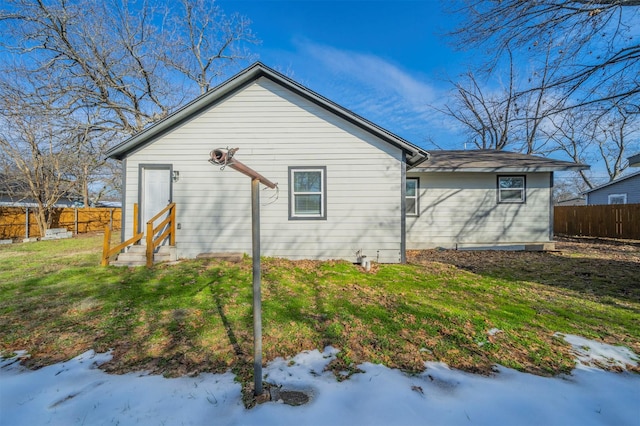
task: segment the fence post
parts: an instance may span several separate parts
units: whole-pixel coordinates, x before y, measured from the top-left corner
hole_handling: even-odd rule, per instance
[[[26,207],[25,220],[25,239],[28,239],[29,237],[29,207]]]
[[[78,207],[75,207],[74,212],[74,230],[76,237],[78,234]]]

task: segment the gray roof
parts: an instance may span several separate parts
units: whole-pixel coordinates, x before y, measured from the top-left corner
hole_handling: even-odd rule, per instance
[[[639,153],[627,158],[629,159],[629,167],[640,167],[640,153]]]
[[[497,150],[430,150],[428,160],[416,167],[415,171],[446,172],[520,172],[545,172],[587,169],[591,166],[537,156]]]
[[[386,142],[401,149],[405,152],[408,166],[412,167],[427,159],[429,154],[424,150],[398,136],[318,94],[289,78],[257,61],[252,65],[218,86],[194,100],[180,109],[116,146],[107,152],[108,157],[118,159],[124,159],[131,153],[138,150],[191,118],[195,115],[225,99],[253,82],[259,78],[264,77],[295,93],[385,141]]]
[[[594,191],[599,190],[608,186],[613,185],[626,180],[634,177],[640,175],[640,171],[635,172],[627,175],[616,179],[588,190],[587,190],[581,193],[585,194],[590,193]]]

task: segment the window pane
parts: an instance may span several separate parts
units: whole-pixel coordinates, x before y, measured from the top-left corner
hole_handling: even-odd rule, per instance
[[[406,196],[411,197],[415,197],[416,193],[417,185],[417,181],[415,180],[411,180],[407,179],[406,184]]]
[[[500,177],[500,188],[524,188],[524,178],[522,177]]]
[[[322,184],[322,173],[319,171],[294,171],[294,192],[321,192]]]
[[[500,197],[502,201],[522,201],[523,199],[522,195],[524,191],[517,189],[502,189],[500,192]]]
[[[321,215],[321,195],[295,195],[295,215]]]
[[[626,202],[626,197],[624,196],[611,196],[610,194],[609,199],[609,204],[625,204]]]
[[[417,209],[416,200],[415,198],[407,198],[406,201],[406,214],[415,214],[417,213],[416,210]]]

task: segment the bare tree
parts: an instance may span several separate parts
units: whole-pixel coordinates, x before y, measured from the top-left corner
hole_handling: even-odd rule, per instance
[[[74,184],[66,178],[65,171],[67,160],[67,152],[70,146],[67,142],[68,134],[60,124],[59,117],[46,107],[47,103],[43,101],[42,108],[37,109],[24,102],[25,95],[17,89],[9,90],[4,86],[0,100],[0,154],[6,169],[14,173],[4,173],[14,178],[13,185],[17,198],[33,202],[36,207],[36,220],[42,236],[50,226],[56,204],[61,197],[69,194]]]
[[[249,60],[248,44],[256,43],[246,18],[236,15],[227,16],[211,0],[182,0],[175,2],[155,0],[6,0],[0,6],[0,29],[4,35],[0,43],[0,52],[5,60],[0,66],[0,98],[6,99],[5,106],[15,128],[3,134],[2,154],[18,164],[30,149],[37,157],[50,156],[46,162],[57,179],[71,181],[88,206],[92,186],[102,193],[107,189],[106,181],[115,182],[104,174],[113,169],[103,160],[106,150],[122,139],[165,117],[189,99],[207,91],[227,72]],[[40,120],[50,131],[43,135],[34,124]],[[12,92],[19,92],[21,97],[7,107]],[[28,164],[24,161],[19,168],[27,170]],[[65,149],[58,148],[64,142]]]
[[[530,154],[547,152],[553,149],[546,138],[542,138],[540,129],[549,114],[553,113],[558,107],[557,101],[548,91],[546,84],[552,71],[548,65],[549,56],[545,57],[545,61],[540,70],[532,70],[527,85],[534,81],[542,88],[537,91],[527,91],[520,88],[522,79],[516,74],[513,57],[509,55],[506,83],[499,84],[498,88],[491,90],[481,83],[473,72],[469,71],[462,77],[462,81],[455,82],[452,100],[441,111],[458,121],[465,130],[468,142],[481,149],[511,150]]]
[[[637,136],[640,132],[640,121],[637,114],[632,113],[626,108],[620,104],[606,107],[601,110],[594,110],[590,108],[573,109],[556,115],[550,119],[551,125],[547,126],[546,133],[559,149],[577,163],[599,163],[603,164],[607,174],[607,180],[611,181],[619,177],[629,165],[625,160],[628,155],[636,149],[640,149],[640,145],[637,141]],[[586,171],[579,171],[580,176],[585,185],[589,188],[593,188],[598,183]]]
[[[460,0],[454,4],[461,6],[454,11],[467,17],[453,34],[457,45],[474,48],[485,48],[491,60],[487,65],[492,70],[507,51],[519,50],[529,55],[544,55],[548,46],[552,47],[552,63],[557,71],[546,87],[558,90],[568,102],[563,106],[567,108],[610,100],[629,103],[640,95],[640,46],[637,35],[637,29],[640,24],[640,0],[503,0],[499,1],[479,0]]]
[[[235,65],[238,60],[244,60],[253,56],[241,42],[255,43],[256,41],[249,27],[251,22],[245,17],[236,13],[226,16],[214,1],[202,0],[179,0],[174,6],[181,11],[171,14],[172,26],[185,29],[178,32],[172,30],[172,39],[166,44],[172,49],[164,53],[162,59],[167,65],[180,73],[196,84],[201,94],[209,90],[213,81],[225,75],[228,66]]]
[[[163,2],[134,2],[111,0],[49,0],[9,0],[0,11],[0,23],[4,25],[5,49],[24,60],[19,67],[14,63],[2,70],[16,74],[54,72],[59,84],[52,88],[51,97],[56,97],[74,112],[83,109],[98,109],[96,126],[133,133],[162,118],[189,98],[208,89],[225,64],[245,60],[249,55],[237,46],[240,41],[254,42],[246,19],[235,16],[228,18],[207,0],[182,0],[181,7],[166,7]],[[185,77],[196,85],[181,84]]]
[[[468,142],[480,149],[491,149],[502,150],[508,145],[510,129],[513,123],[511,115],[512,87],[511,83],[506,90],[507,95],[505,98],[502,93],[498,95],[489,95],[484,93],[474,74],[470,72],[464,76],[466,81],[454,83],[453,103],[447,104],[441,111],[457,120],[465,129]]]

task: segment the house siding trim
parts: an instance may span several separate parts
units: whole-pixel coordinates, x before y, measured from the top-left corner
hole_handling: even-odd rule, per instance
[[[400,255],[400,263],[404,264],[407,262],[406,251],[407,246],[406,235],[407,228],[406,213],[406,184],[407,174],[406,155],[403,151],[402,157],[401,168],[401,192],[400,215],[401,215],[400,222],[401,232]]]
[[[125,237],[126,233],[125,231],[128,218],[127,215],[127,210],[128,212],[126,201],[126,183],[127,161],[128,160],[124,159],[121,164],[122,175],[123,179],[122,180],[121,203],[121,228],[120,232],[121,236],[121,241],[125,241],[127,238]]]
[[[549,200],[549,239],[551,242],[554,238],[554,208],[555,210],[554,201],[554,191],[553,191],[555,183],[554,180],[554,172],[550,172],[549,177],[549,188],[551,188]]]

